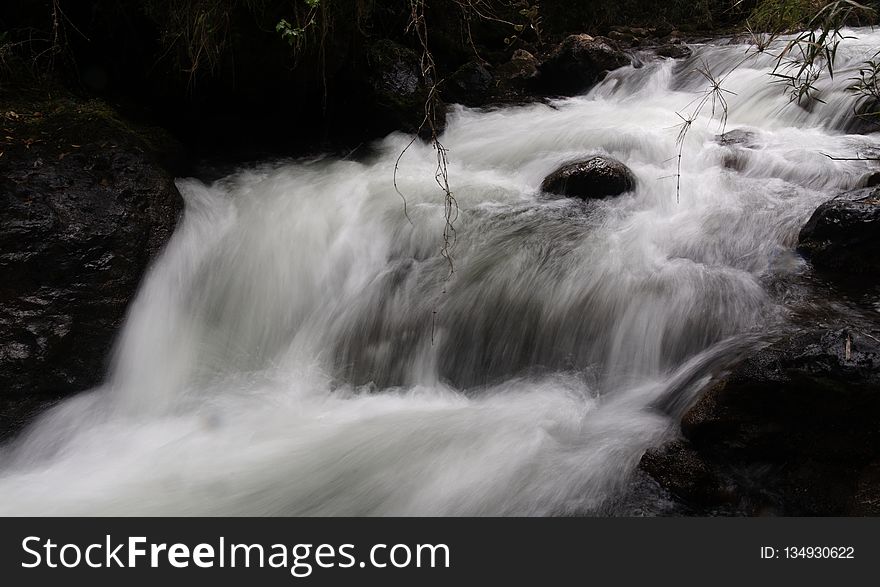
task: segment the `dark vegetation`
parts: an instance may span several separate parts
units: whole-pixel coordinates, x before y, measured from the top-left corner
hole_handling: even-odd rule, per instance
[[[711,34],[740,27],[754,14],[764,27],[794,27],[816,2],[796,0],[693,0],[600,0],[593,2],[535,2],[531,0],[76,0],[7,0],[0,9],[0,63],[3,88],[58,84],[80,96],[101,98],[117,106],[127,117],[150,120],[164,126],[200,155],[259,156],[267,151],[295,152],[317,148],[350,148],[395,129],[411,131],[422,123],[418,116],[401,116],[398,100],[408,107],[425,98],[431,84],[454,77],[461,66],[503,66],[518,49],[538,55],[570,33],[605,34],[626,42],[632,35],[619,27],[651,27],[659,38],[677,30],[681,34]],[[425,67],[418,17],[424,30],[436,80],[419,77]],[[457,99],[452,83],[440,86],[440,99]],[[382,79],[390,77],[390,90]]]

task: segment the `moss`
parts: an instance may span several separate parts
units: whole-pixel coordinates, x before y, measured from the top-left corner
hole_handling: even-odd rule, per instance
[[[17,86],[0,89],[0,150],[5,158],[24,157],[58,160],[70,153],[89,145],[105,148],[134,147],[144,152],[171,171],[176,171],[182,167],[185,155],[181,146],[166,130],[155,126],[142,125],[124,118],[114,107],[100,99],[83,99],[57,86]]]

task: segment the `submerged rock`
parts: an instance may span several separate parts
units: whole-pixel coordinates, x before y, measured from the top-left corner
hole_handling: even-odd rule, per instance
[[[583,199],[594,199],[618,195],[636,188],[636,178],[630,169],[619,161],[610,157],[600,155],[581,161],[570,163],[559,168],[545,178],[541,185],[542,192],[569,197],[577,197]]]
[[[602,79],[608,72],[630,64],[632,59],[625,53],[612,46],[611,42],[584,34],[567,36],[563,41],[538,68],[540,76],[538,83],[539,88],[545,92],[562,95],[573,95],[585,91]]]
[[[758,138],[758,134],[754,131],[746,129],[735,129],[716,136],[716,142],[723,147],[726,147],[722,154],[722,166],[728,169],[738,171],[742,171],[747,165],[752,155],[750,152],[760,148],[760,144]]]
[[[880,274],[880,190],[876,187],[856,190],[843,194],[819,206],[801,231],[799,237],[798,251],[807,256],[816,269],[833,273],[857,275],[875,282]]]
[[[880,409],[880,328],[870,321],[856,320],[802,330],[752,353],[716,381],[681,419],[682,438],[647,452],[640,465],[666,489],[690,505],[708,512],[723,507],[738,514],[841,515],[880,511],[877,490],[870,491],[870,483],[880,466],[880,428],[876,419]]]
[[[6,131],[0,162],[0,268],[4,277],[0,289],[0,431],[14,425],[50,399],[94,386],[103,376],[109,350],[126,309],[149,263],[170,236],[183,205],[172,178],[157,160],[174,149],[160,132],[133,128],[102,103],[39,96],[3,114]]]
[[[746,129],[735,129],[716,136],[716,141],[723,146],[738,146],[744,148],[753,149],[758,148],[759,145],[757,132]]]

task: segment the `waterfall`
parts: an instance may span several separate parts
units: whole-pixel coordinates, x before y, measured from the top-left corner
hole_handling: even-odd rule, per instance
[[[790,101],[771,80],[772,56],[744,59],[745,45],[719,41],[696,47],[690,60],[644,59],[644,65],[616,70],[586,95],[551,102],[488,110],[453,107],[442,142],[449,150],[448,178],[459,207],[452,270],[439,254],[445,220],[443,194],[434,180],[436,156],[431,145],[415,143],[401,157],[394,190],[395,163],[411,137],[395,133],[378,142],[365,160],[329,158],[272,162],[242,170],[213,183],[181,178],[176,183],[187,204],[183,220],[133,302],[104,386],[68,399],[44,414],[0,454],[0,514],[85,515],[543,515],[632,513],[619,504],[631,488],[640,456],[671,433],[678,410],[703,388],[714,370],[786,322],[786,306],[767,285],[792,279],[806,269],[793,249],[800,228],[818,204],[864,180],[866,162],[830,160],[880,146],[880,134],[850,134],[854,97],[845,90],[853,73],[880,45],[880,33],[859,29],[840,45],[835,77],[819,86],[823,101],[808,108]],[[592,154],[606,154],[625,162],[639,179],[635,192],[592,202],[547,199],[538,189],[543,178],[561,164]],[[682,148],[680,191],[677,187],[677,116],[707,85],[695,68],[704,63],[725,76],[729,110],[725,129],[707,108],[692,125]],[[749,131],[749,145],[723,145],[716,135],[735,128]]]

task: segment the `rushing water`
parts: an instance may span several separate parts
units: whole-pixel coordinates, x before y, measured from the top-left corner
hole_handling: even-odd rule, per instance
[[[130,312],[105,385],[52,408],[5,450],[0,463],[0,512],[7,514],[109,514],[526,515],[618,513],[642,452],[668,435],[676,412],[704,385],[712,370],[785,319],[785,308],[767,286],[802,273],[805,264],[792,252],[798,230],[820,202],[862,181],[869,168],[863,161],[833,161],[822,153],[849,156],[879,142],[877,135],[846,135],[853,99],[844,89],[854,67],[880,47],[880,34],[861,30],[841,47],[836,77],[811,111],[790,102],[768,79],[771,57],[749,59],[727,77],[728,127],[754,131],[751,147],[721,145],[708,108],[693,126],[684,143],[680,194],[676,191],[677,115],[706,85],[694,68],[704,61],[723,73],[743,59],[744,45],[705,45],[688,61],[655,60],[615,72],[586,96],[490,112],[455,108],[442,141],[450,149],[449,178],[460,208],[452,274],[439,253],[444,222],[442,194],[434,180],[436,157],[429,145],[414,144],[401,159],[397,181],[407,207],[392,185],[395,160],[410,138],[395,134],[381,141],[368,161],[329,159],[276,163],[244,170],[208,186],[192,178],[177,181],[187,205],[183,222],[146,280]],[[594,203],[543,198],[537,186],[558,164],[593,153],[607,153],[628,163],[640,180],[634,193]]]

